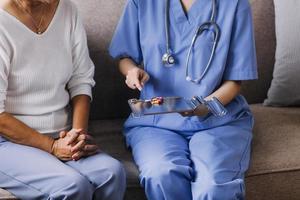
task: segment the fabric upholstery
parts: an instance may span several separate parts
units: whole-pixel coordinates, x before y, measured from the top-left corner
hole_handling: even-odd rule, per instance
[[[268,92],[268,97],[264,103],[265,105],[276,106],[293,106],[297,105],[300,106],[300,83],[299,79],[300,69],[300,44],[299,40],[300,24],[300,1],[290,0],[283,1],[279,0],[274,0],[275,8],[275,22],[277,43],[276,52],[276,60],[273,74],[273,78],[271,86]]]
[[[15,200],[16,198],[11,194],[7,191],[0,188],[0,200]]]
[[[277,171],[300,170],[300,158],[299,154],[300,140],[300,108],[275,108],[265,107],[260,104],[250,106],[255,118],[254,135],[252,147],[253,147],[252,154],[252,160],[250,170],[248,171],[248,175],[252,176],[260,174],[271,173]]]
[[[274,64],[275,54],[276,41],[275,34],[275,24],[274,9],[273,0],[250,0],[252,8],[253,16],[253,21],[255,29],[255,34],[257,57],[258,65],[259,79],[254,81],[244,82],[242,92],[245,96],[249,103],[262,103],[266,96],[271,83]]]
[[[246,179],[246,183],[247,189],[246,187],[247,200],[299,200],[300,194],[300,170],[296,171],[289,171],[277,172],[255,176],[247,177]]]

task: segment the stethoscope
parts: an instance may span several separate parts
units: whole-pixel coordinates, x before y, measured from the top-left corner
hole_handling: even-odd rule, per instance
[[[194,83],[199,84],[207,72],[210,66],[214,56],[216,49],[220,36],[220,29],[217,23],[216,22],[216,15],[217,9],[216,4],[216,0],[211,0],[212,2],[211,10],[212,10],[211,14],[210,21],[205,22],[199,26],[198,27],[192,39],[188,52],[185,65],[186,69],[186,80]],[[189,64],[191,56],[192,50],[197,39],[204,31],[210,30],[211,27],[214,35],[213,40],[213,44],[210,56],[207,64],[203,72],[198,78],[192,77],[189,73]],[[165,13],[165,25],[166,47],[166,52],[162,57],[162,61],[165,66],[166,67],[170,67],[174,65],[175,63],[175,59],[171,52],[170,43],[170,38],[169,27],[170,21],[169,16],[170,4],[170,0],[166,0]]]

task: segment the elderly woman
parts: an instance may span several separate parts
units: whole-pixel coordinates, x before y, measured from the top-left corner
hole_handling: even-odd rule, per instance
[[[60,199],[85,200],[94,199],[117,200],[122,199],[125,188],[125,175],[122,165],[116,160],[104,153],[100,153],[91,136],[87,134],[88,126],[89,104],[91,100],[91,88],[94,84],[93,76],[94,72],[94,67],[88,55],[86,36],[81,20],[75,7],[69,0],[0,0],[0,7],[0,161],[0,187],[4,188],[22,199]]]

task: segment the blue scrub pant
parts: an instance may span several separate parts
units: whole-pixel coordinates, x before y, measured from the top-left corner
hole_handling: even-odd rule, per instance
[[[8,141],[4,141],[0,136],[0,187],[4,188],[14,194],[19,198],[23,200],[47,199],[48,200],[90,200],[95,199],[100,200],[122,200],[125,189],[125,173],[121,163],[106,154],[102,153],[75,161],[62,162],[52,155],[38,149],[26,146],[15,144]]]
[[[134,158],[140,170],[140,180],[141,184],[145,189],[146,195],[149,200],[238,200],[244,199],[245,194],[244,179],[244,174],[248,167],[250,156],[250,145],[252,137],[252,119],[249,117],[237,120],[223,126],[199,131],[191,133],[185,133],[152,127],[139,127],[131,128],[125,133],[130,146],[131,146]]]

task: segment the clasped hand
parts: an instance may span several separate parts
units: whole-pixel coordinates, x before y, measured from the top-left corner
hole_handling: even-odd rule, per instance
[[[76,161],[83,157],[87,157],[96,154],[99,150],[98,146],[94,143],[94,138],[86,133],[80,129],[73,129],[69,131],[70,132],[64,131],[60,132],[60,137],[54,141],[52,148],[52,154],[58,158],[59,159],[65,161],[74,160]]]

